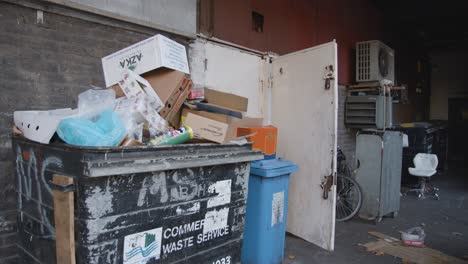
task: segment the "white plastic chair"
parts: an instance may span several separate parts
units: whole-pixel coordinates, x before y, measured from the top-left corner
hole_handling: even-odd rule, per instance
[[[434,196],[434,198],[439,199],[438,190],[440,189],[434,187],[430,188],[426,188],[426,179],[431,177],[438,171],[436,170],[438,163],[438,157],[434,154],[419,153],[414,157],[413,162],[415,167],[408,168],[409,173],[413,176],[419,177],[420,188],[414,189],[410,189],[405,193],[413,191],[418,192],[418,198],[423,199],[425,198],[425,194],[430,194]]]

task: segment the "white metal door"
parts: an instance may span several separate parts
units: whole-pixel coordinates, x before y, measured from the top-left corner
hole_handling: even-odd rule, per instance
[[[259,52],[248,51],[228,45],[200,39],[190,45],[189,54],[191,77],[196,86],[210,88],[224,92],[236,94],[242,96],[247,97],[249,101],[248,106],[247,116],[252,117],[264,117],[264,106],[266,103],[264,100],[264,87],[268,86],[263,80],[268,63]]]
[[[337,70],[337,45],[335,41],[275,58],[272,63],[272,99],[271,116],[272,124],[279,128],[277,155],[300,165],[299,171],[293,174],[290,179],[287,231],[319,246],[330,251],[334,249],[335,221],[335,211],[336,145],[337,123],[337,75],[332,73]],[[324,183],[330,174],[328,184],[332,183],[329,191],[325,191],[328,198],[324,199]]]

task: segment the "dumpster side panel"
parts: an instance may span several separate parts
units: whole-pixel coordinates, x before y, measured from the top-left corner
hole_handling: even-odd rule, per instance
[[[169,263],[185,259],[193,260],[198,259],[209,262],[228,257],[234,263],[239,260],[240,250],[228,251],[240,247],[243,232],[250,163],[238,163],[164,171],[105,177],[87,178],[80,178],[77,194],[80,198],[77,203],[80,213],[77,229],[82,230],[77,235],[78,259],[80,263],[130,263],[135,259],[143,258],[143,253],[150,252],[146,263]],[[143,241],[148,236],[154,237],[155,243],[153,248],[145,249],[147,245],[139,244],[138,240]],[[231,244],[223,247],[224,251],[218,251],[213,248],[224,244]],[[207,252],[197,257],[198,252]],[[128,245],[130,240],[135,245]]]
[[[207,203],[211,197],[210,203],[223,202],[223,197],[232,201],[245,198],[248,186],[244,174],[249,169],[247,163],[229,164],[218,166],[211,166],[143,173],[139,173],[107,177],[85,178],[80,178],[77,193],[81,198],[77,203],[82,212],[81,219],[92,219],[118,215],[129,212],[130,207],[134,211],[145,210],[158,207],[167,207],[173,205],[180,207],[181,212],[189,209],[192,201]],[[222,189],[222,193],[216,192],[216,187]],[[212,198],[218,194],[219,198]]]

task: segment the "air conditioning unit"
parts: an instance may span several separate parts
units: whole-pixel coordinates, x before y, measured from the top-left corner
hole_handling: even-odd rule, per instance
[[[377,40],[372,40],[370,41],[358,42],[356,45],[356,82],[362,82],[379,81],[386,79],[394,82],[394,51],[382,42]]]

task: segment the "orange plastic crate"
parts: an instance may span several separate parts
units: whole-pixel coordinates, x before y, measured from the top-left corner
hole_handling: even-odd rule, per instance
[[[237,136],[245,136],[253,134],[252,136],[247,137],[247,140],[253,142],[253,149],[262,151],[264,154],[266,159],[275,158],[276,156],[277,141],[278,129],[273,126],[265,126],[263,127],[245,127],[237,129]]]

